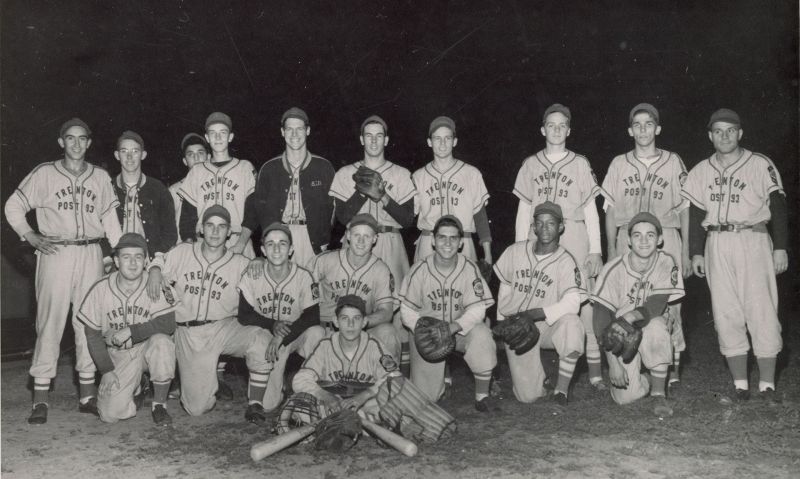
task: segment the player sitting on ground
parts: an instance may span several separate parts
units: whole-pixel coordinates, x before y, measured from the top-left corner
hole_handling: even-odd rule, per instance
[[[535,233],[535,240],[520,241],[507,248],[493,268],[501,282],[498,294],[498,326],[494,331],[506,341],[506,351],[511,373],[515,397],[522,402],[531,402],[545,395],[545,375],[541,360],[540,348],[555,349],[559,356],[558,378],[555,385],[554,400],[561,405],[567,404],[570,383],[579,357],[583,354],[585,330],[578,314],[581,303],[587,299],[581,270],[573,256],[558,243],[564,228],[561,206],[548,201],[535,206],[532,227]],[[525,332],[520,344],[502,332],[508,328]]]
[[[599,342],[605,348],[609,366],[612,399],[619,404],[628,404],[649,394],[653,398],[655,414],[661,417],[672,416],[672,409],[665,397],[666,375],[673,358],[670,331],[672,320],[668,303],[684,296],[682,276],[673,257],[657,248],[663,243],[662,227],[658,219],[650,213],[642,212],[635,215],[628,224],[629,252],[610,261],[601,271],[593,294],[595,329]],[[651,383],[640,371],[642,364],[650,371]]]

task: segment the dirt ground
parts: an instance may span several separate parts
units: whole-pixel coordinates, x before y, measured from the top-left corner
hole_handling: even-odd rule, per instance
[[[661,420],[653,415],[647,399],[626,407],[615,406],[607,393],[595,393],[588,385],[584,366],[579,369],[568,407],[561,409],[547,399],[526,406],[512,399],[507,365],[501,361],[500,376],[505,397],[500,401],[501,411],[487,416],[474,411],[471,398],[472,382],[462,361],[452,363],[456,384],[452,396],[441,403],[458,419],[458,434],[447,443],[421,447],[419,455],[411,460],[364,437],[345,457],[316,452],[304,445],[295,446],[256,464],[249,459],[250,445],[271,436],[267,428],[248,424],[243,420],[245,379],[234,371],[229,376],[238,394],[232,402],[222,402],[204,417],[192,418],[182,411],[177,401],[170,401],[169,408],[175,422],[170,428],[155,428],[145,407],[136,418],[112,426],[77,411],[77,388],[69,381],[71,357],[63,357],[51,402],[49,422],[42,426],[28,426],[30,391],[26,388],[28,360],[2,363],[2,477],[7,478],[65,478],[282,477],[339,478],[380,477],[384,479],[435,477],[449,478],[608,477],[680,478],[687,477],[797,477],[800,467],[800,372],[800,337],[796,332],[788,338],[779,387],[784,404],[770,407],[756,398],[744,404],[729,404],[729,374],[718,352],[713,326],[707,321],[688,327],[689,352],[680,386],[670,391],[675,407],[675,416]],[[757,384],[755,372],[750,383]]]

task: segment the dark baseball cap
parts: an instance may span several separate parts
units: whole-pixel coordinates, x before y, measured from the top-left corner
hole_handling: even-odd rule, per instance
[[[335,314],[338,316],[341,310],[345,307],[352,307],[358,309],[362,315],[366,315],[366,304],[364,300],[360,297],[356,295],[352,294],[348,294],[343,296],[338,299],[335,310]]]
[[[310,125],[309,124],[309,118],[305,111],[297,107],[292,107],[284,112],[281,118],[281,125],[284,125],[287,119],[291,118],[295,118],[303,121],[306,126]]]
[[[261,239],[262,243],[268,234],[273,231],[279,231],[283,232],[287,235],[289,239],[289,243],[292,244],[293,240],[290,228],[286,225],[279,222],[273,222],[264,229]]]
[[[61,138],[63,138],[64,134],[70,128],[74,126],[78,126],[83,128],[87,131],[87,136],[91,136],[91,130],[87,124],[82,120],[78,118],[73,118],[68,120],[62,124],[60,129],[59,136]]]
[[[571,122],[571,113],[569,108],[559,103],[555,103],[548,107],[545,111],[542,118],[543,124],[546,124],[547,117],[551,114],[556,112],[560,112],[567,118],[568,122]]]
[[[741,121],[739,115],[734,111],[730,109],[725,108],[721,108],[712,113],[707,126],[710,131],[714,123],[719,122],[725,122],[733,124],[741,127]]]
[[[193,145],[202,145],[207,152],[211,149],[204,137],[196,133],[187,133],[183,138],[181,142],[181,154],[185,154],[187,147]]]
[[[143,236],[137,233],[124,233],[120,238],[116,246],[114,247],[114,251],[117,252],[124,248],[141,248],[146,256],[148,253],[148,249],[147,242]]]
[[[367,225],[371,227],[375,233],[379,233],[379,225],[377,221],[371,214],[367,213],[359,213],[354,216],[348,224],[347,227],[348,230],[356,226],[361,225]]]
[[[445,116],[439,116],[434,119],[431,123],[429,127],[429,138],[439,127],[446,127],[450,129],[454,137],[456,137],[456,126],[454,121],[452,118]]]
[[[634,226],[639,223],[646,222],[652,224],[656,229],[658,235],[662,235],[662,227],[660,221],[652,214],[648,212],[639,212],[629,221],[628,226],[628,231],[629,237]]]
[[[539,204],[534,208],[533,218],[541,214],[550,214],[560,220],[563,220],[563,215],[562,210],[560,206],[550,201],[546,201]]]
[[[205,210],[202,217],[202,223],[205,223],[210,217],[217,216],[225,220],[230,226],[231,220],[230,213],[226,208],[221,205],[215,204]]]
[[[636,114],[640,112],[645,112],[649,114],[654,120],[657,125],[660,124],[660,116],[658,111],[652,104],[646,103],[640,103],[633,107],[630,112],[629,117],[629,125],[633,123],[633,119]]]
[[[432,231],[435,235],[441,226],[454,226],[458,229],[460,236],[464,237],[464,232],[462,223],[456,216],[447,214],[441,217],[437,220]]]
[[[145,150],[145,146],[142,138],[139,134],[135,132],[130,130],[126,130],[121,134],[116,143],[116,146],[118,149],[122,141],[127,140],[132,140],[136,142],[142,150]]]
[[[380,124],[383,128],[385,134],[389,133],[388,132],[388,127],[386,123],[380,116],[376,115],[371,115],[361,123],[361,133],[363,134],[365,127],[370,124]]]
[[[205,128],[208,129],[208,127],[214,124],[222,124],[226,126],[230,132],[232,129],[232,121],[229,115],[221,112],[212,112],[207,118],[205,122]]]

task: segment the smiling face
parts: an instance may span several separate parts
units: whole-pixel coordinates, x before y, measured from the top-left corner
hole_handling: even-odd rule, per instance
[[[127,247],[119,250],[114,258],[114,262],[121,276],[127,280],[132,281],[137,279],[142,276],[144,269],[145,261],[147,256],[142,248],[136,247]]]
[[[349,249],[355,256],[360,257],[367,256],[371,254],[373,246],[377,240],[377,235],[373,229],[369,226],[363,224],[350,227],[347,231],[346,236],[349,243]]]
[[[566,140],[570,133],[569,119],[562,112],[552,112],[546,118],[544,124],[541,129],[541,133],[546,139],[547,145],[561,145],[565,144]]]
[[[539,213],[534,219],[533,226],[537,241],[540,245],[547,246],[553,243],[558,243],[560,235],[563,231],[563,223],[559,218],[549,213]]]
[[[280,266],[286,263],[290,255],[294,251],[288,235],[284,231],[273,230],[266,235],[263,241],[262,251],[269,263],[275,266]]]
[[[131,139],[125,139],[120,141],[117,150],[114,154],[116,159],[120,162],[122,170],[128,173],[139,173],[141,170],[141,162],[146,157],[146,153],[136,141]]]
[[[658,233],[656,228],[653,224],[643,221],[636,224],[632,227],[629,240],[631,251],[637,256],[643,259],[649,258],[656,252],[658,245],[661,241],[661,237]]]
[[[310,129],[303,120],[296,118],[287,118],[281,130],[281,134],[285,141],[287,149],[292,150],[300,150],[305,147],[307,138],[310,134]]]
[[[734,151],[738,148],[739,142],[742,137],[743,131],[738,125],[722,121],[718,121],[713,124],[708,134],[710,139],[714,146],[716,151],[721,154],[726,154]]]
[[[456,226],[446,225],[441,225],[434,234],[433,240],[434,244],[435,254],[444,260],[449,260],[456,256],[461,247],[463,240],[458,228]]]
[[[452,156],[453,149],[457,144],[457,139],[454,135],[452,130],[446,126],[441,126],[435,130],[427,141],[429,147],[431,147],[436,158],[448,158]]]
[[[386,135],[382,125],[378,123],[370,123],[365,126],[360,139],[361,143],[364,147],[365,154],[370,157],[377,158],[382,156],[388,143],[388,137]]]
[[[87,131],[82,126],[72,126],[65,131],[62,137],[58,139],[59,145],[64,149],[65,157],[72,160],[83,160],[87,151],[91,144],[91,140]]]
[[[366,324],[366,318],[358,308],[349,306],[343,306],[334,320],[334,324],[338,329],[342,337],[349,341],[357,340],[362,330]]]

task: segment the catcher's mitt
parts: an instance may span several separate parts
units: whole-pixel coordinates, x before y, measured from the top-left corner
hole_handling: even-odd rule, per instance
[[[383,424],[388,428],[415,442],[433,443],[448,438],[454,434],[456,430],[455,419],[442,408],[432,401],[409,380],[401,376],[394,376],[390,375],[380,387],[376,399],[379,406],[379,416]]]
[[[518,355],[524,354],[532,349],[537,343],[541,334],[534,321],[523,314],[518,313],[507,317],[504,321],[500,321],[493,329],[493,333],[499,337],[508,344],[511,349]]]
[[[343,409],[332,414],[326,417],[317,423],[315,430],[315,434],[314,445],[316,450],[326,450],[334,452],[343,452],[355,445],[362,431],[362,424],[358,415],[355,411],[348,409]]]
[[[609,324],[603,332],[602,341],[605,350],[623,359],[623,363],[629,363],[636,355],[643,336],[641,328],[633,325],[621,318],[617,318]]]
[[[320,414],[319,405],[316,397],[308,393],[295,393],[286,401],[281,410],[276,429],[278,434],[282,434],[302,426],[313,424],[321,418]],[[306,442],[311,440],[307,438]]]
[[[381,200],[385,194],[385,188],[382,177],[378,172],[362,165],[358,169],[353,175],[352,177],[355,183],[356,190],[360,193],[368,197],[372,200],[377,202]]]
[[[456,343],[455,339],[450,331],[449,323],[432,317],[424,316],[419,318],[414,330],[414,340],[416,348],[422,358],[429,362],[436,362],[444,360],[455,349]]]
[[[480,259],[477,263],[481,274],[484,279],[487,283],[490,281],[492,273],[492,265],[488,263],[485,259]]]

